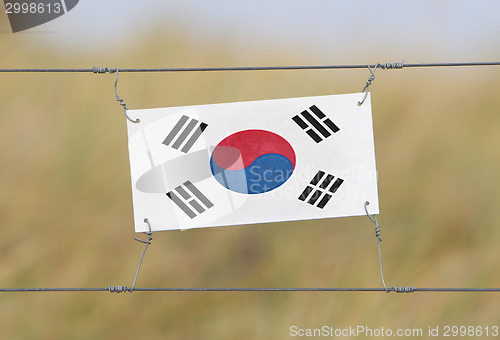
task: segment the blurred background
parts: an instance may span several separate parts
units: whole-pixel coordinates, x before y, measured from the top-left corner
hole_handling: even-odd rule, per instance
[[[82,1],[72,11],[58,19],[28,31],[12,34],[6,14],[0,12],[0,68],[185,67],[362,64],[404,61],[408,63],[439,62],[500,61],[500,23],[497,16],[500,6],[496,0],[462,1],[349,1],[189,1]],[[134,237],[125,117],[114,98],[114,75],[1,73],[0,84],[0,287],[106,287],[110,285],[131,285],[143,247]],[[443,287],[500,287],[500,230],[497,215],[500,202],[500,166],[498,129],[500,125],[499,67],[458,67],[392,70],[378,70],[371,89],[377,163],[385,281],[388,286]],[[450,325],[500,326],[499,293],[417,293],[404,295],[379,293],[108,293],[0,293],[0,339],[288,339],[292,325],[302,328],[365,326],[376,328],[423,328]],[[335,219],[155,233],[140,271],[137,287],[381,287],[374,225],[365,217]],[[313,71],[289,71],[120,74],[119,94],[132,109],[361,92],[369,74],[368,70],[317,70]]]

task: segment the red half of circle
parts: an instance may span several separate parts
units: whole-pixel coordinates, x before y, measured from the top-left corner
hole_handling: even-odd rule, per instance
[[[271,153],[281,154],[289,159],[295,169],[296,160],[295,153],[292,147],[283,137],[271,132],[263,130],[245,130],[233,134],[227,137],[218,144],[213,153],[213,160],[221,167],[228,170],[239,170],[247,167],[257,158],[263,155]],[[235,155],[235,150],[239,150],[239,155]],[[233,152],[227,152],[231,150]]]

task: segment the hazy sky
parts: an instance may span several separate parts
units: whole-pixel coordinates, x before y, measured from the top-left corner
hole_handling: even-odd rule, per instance
[[[285,47],[312,53],[356,55],[356,61],[363,61],[363,53],[373,55],[374,51],[381,57],[405,58],[410,57],[428,60],[498,60],[500,36],[500,0],[382,0],[378,1],[350,0],[339,1],[255,0],[251,1],[207,0],[192,1],[172,0],[115,0],[80,0],[79,5],[65,16],[44,25],[21,34],[38,34],[41,40],[55,44],[70,44],[76,49],[118,45],[124,43],[133,44],[158,23],[176,24],[187,29],[196,40],[209,41],[213,38],[221,38],[237,47],[257,49],[272,46],[277,49]]]

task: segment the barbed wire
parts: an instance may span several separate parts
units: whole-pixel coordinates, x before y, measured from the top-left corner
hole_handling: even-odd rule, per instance
[[[0,293],[5,292],[112,292],[116,293],[127,292],[212,292],[382,292],[387,293],[386,288],[178,288],[174,287],[162,288],[140,288],[136,287],[132,290],[123,286],[112,286],[105,288],[0,288]],[[451,292],[457,293],[478,292],[500,292],[500,288],[428,288],[406,287],[398,287],[401,289],[395,290],[391,290],[397,293],[410,293]]]
[[[399,62],[395,63],[358,64],[330,65],[308,65],[286,66],[245,66],[223,67],[190,67],[168,68],[118,68],[104,67],[82,68],[24,68],[0,69],[0,72],[18,73],[49,73],[53,72],[62,73],[113,73],[117,70],[120,72],[193,72],[219,71],[255,71],[278,70],[314,70],[337,69],[362,69],[378,67],[384,69],[420,68],[425,67],[454,67],[477,66],[500,66],[500,62],[455,62],[433,63],[410,63]]]
[[[137,240],[146,243],[131,289],[126,286],[110,286],[106,288],[0,288],[0,293],[31,292],[110,292],[115,293],[130,292],[248,292],[381,292],[412,293],[419,292],[423,293],[442,292],[464,293],[469,292],[500,292],[500,288],[426,288],[406,287],[395,287],[387,288],[384,282],[381,263],[380,242],[377,220],[371,220],[377,225],[376,227],[379,249],[380,268],[383,288],[177,288],[173,287],[165,288],[141,288],[135,287],[138,273],[147,248],[151,240],[151,233],[147,233],[148,241]],[[256,71],[279,70],[301,70],[368,69],[373,72],[371,78],[374,78],[374,72],[376,68],[387,69],[418,68],[429,67],[456,67],[479,66],[500,66],[500,62],[480,62],[412,63],[397,62],[394,63],[360,64],[350,65],[312,65],[290,66],[255,66],[245,67],[241,66],[229,67],[147,68],[111,68],[107,67],[79,68],[26,68],[0,69],[0,73],[90,73],[99,74],[125,72],[194,72],[217,71]],[[365,92],[373,79],[369,79],[363,91]],[[117,93],[117,101],[120,98]],[[115,84],[116,90],[117,77]]]

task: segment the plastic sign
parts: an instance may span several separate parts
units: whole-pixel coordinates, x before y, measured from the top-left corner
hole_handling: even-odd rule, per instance
[[[129,147],[135,226],[137,232],[147,231],[146,217],[154,230],[167,230],[313,219],[365,215],[364,203],[369,200],[371,213],[378,213],[378,199],[370,96],[361,107],[356,104],[365,94],[351,94],[179,107],[127,111],[130,117],[140,119],[140,123],[128,122]]]

